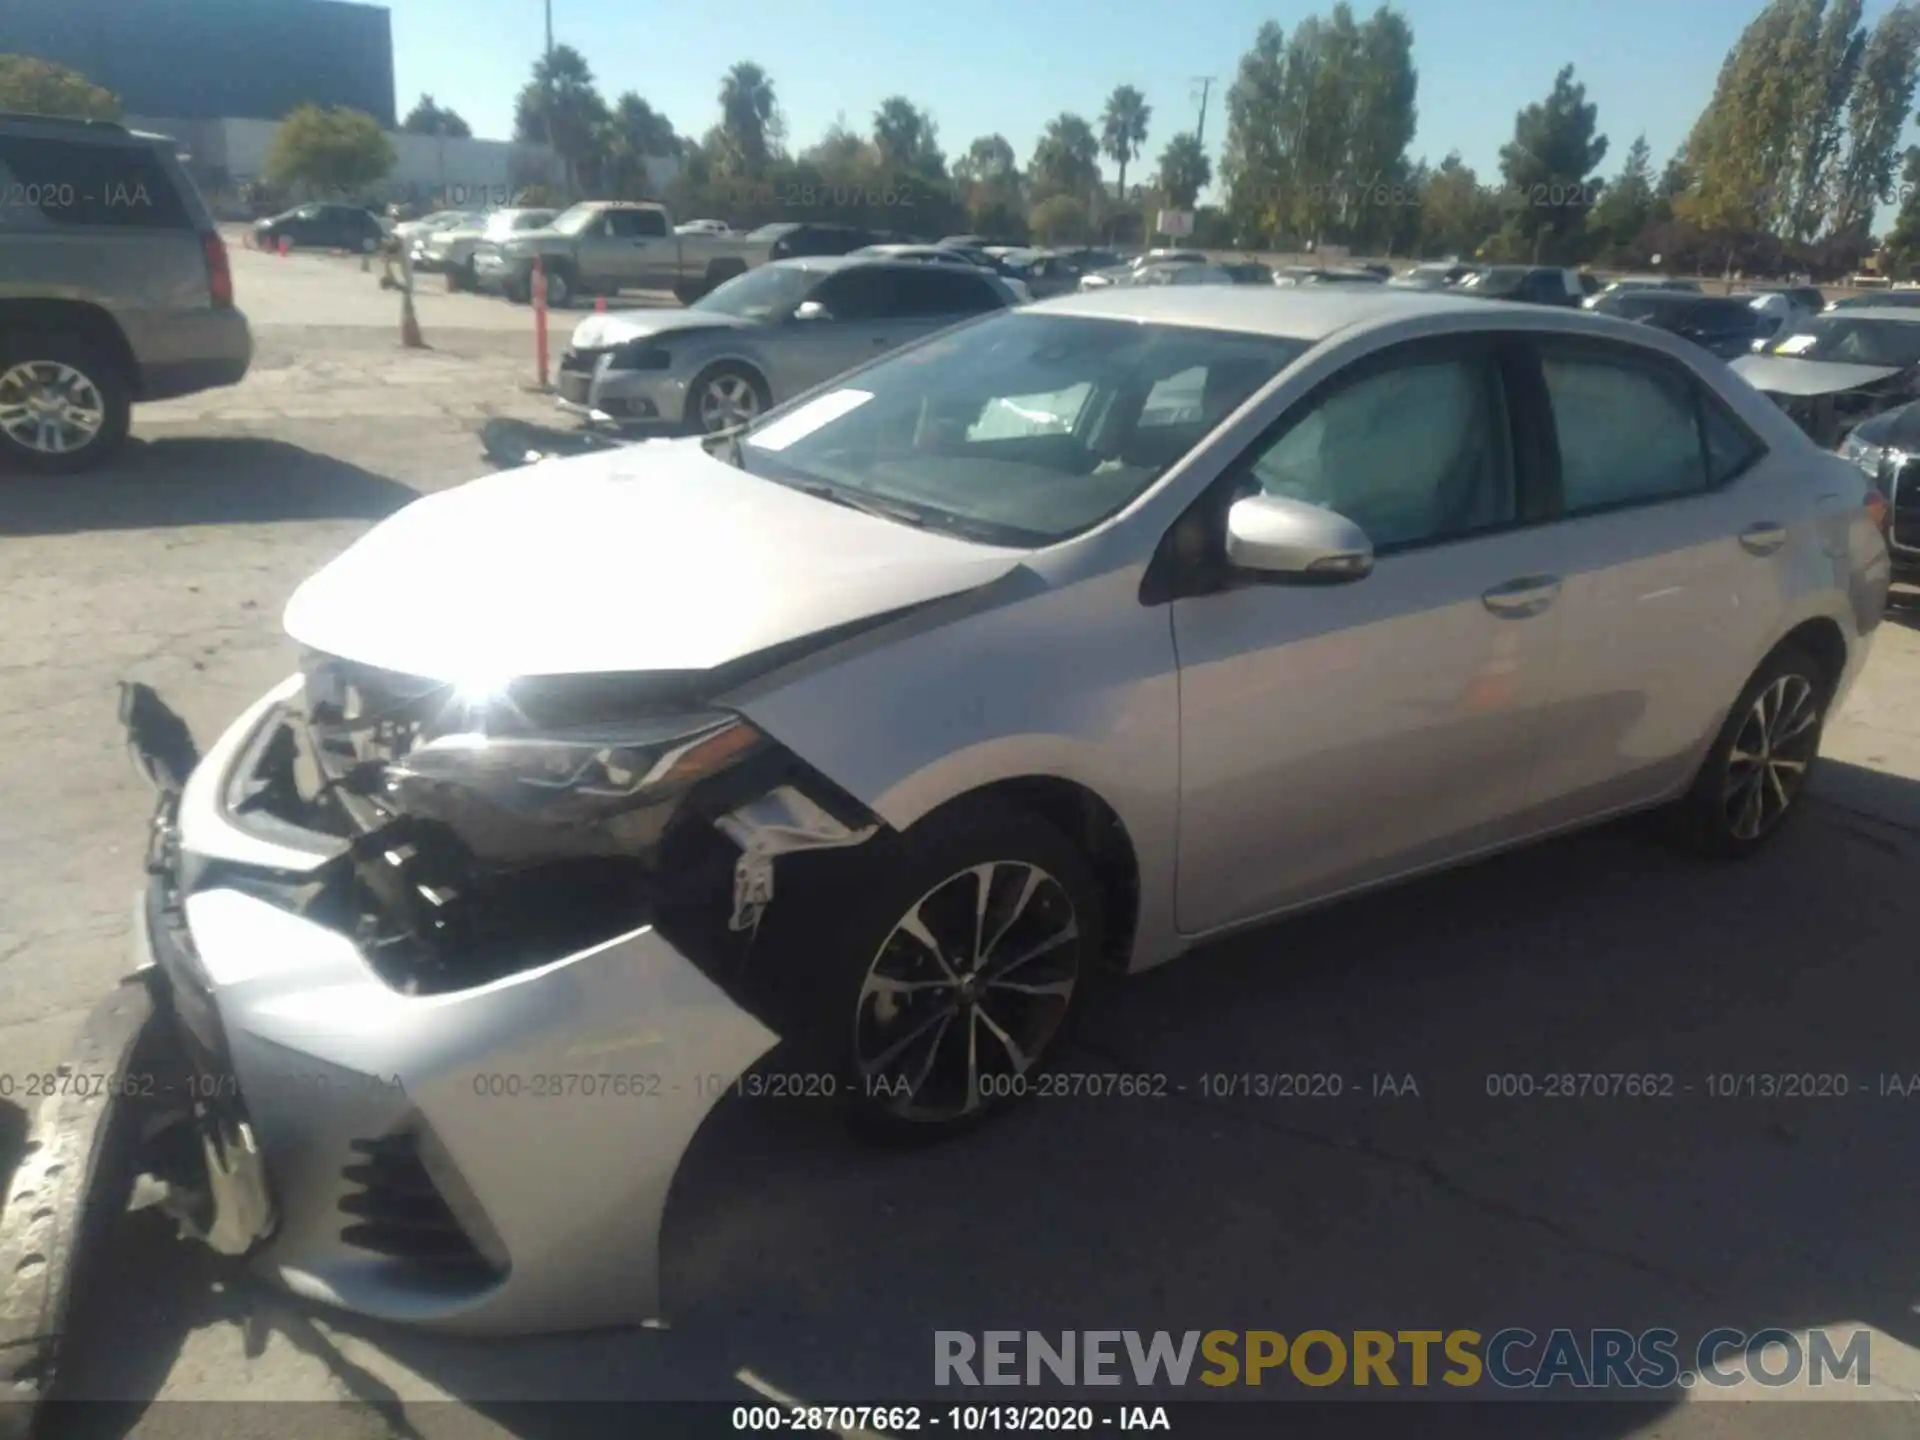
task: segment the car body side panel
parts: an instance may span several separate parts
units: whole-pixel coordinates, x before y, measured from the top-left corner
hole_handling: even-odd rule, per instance
[[[1112,808],[1131,841],[1142,878],[1133,968],[1144,968],[1172,958],[1184,946],[1172,919],[1179,772],[1178,689],[1168,609],[1139,604],[1140,567],[1123,566],[1056,586],[1029,569],[819,655],[723,698],[898,829],[906,829],[948,800],[1001,781],[1044,776],[1083,785]]]

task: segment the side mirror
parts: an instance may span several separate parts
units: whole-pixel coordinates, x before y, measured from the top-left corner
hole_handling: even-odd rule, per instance
[[[1338,513],[1299,500],[1264,494],[1238,499],[1227,512],[1226,558],[1235,569],[1280,579],[1332,583],[1364,579],[1375,566],[1372,542],[1358,525]]]
[[[833,317],[830,311],[820,302],[813,300],[808,300],[801,303],[793,313],[793,319],[800,321],[812,321],[831,320]]]

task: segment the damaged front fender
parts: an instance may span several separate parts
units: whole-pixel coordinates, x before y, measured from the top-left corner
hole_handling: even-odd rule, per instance
[[[878,832],[878,823],[848,824],[792,785],[783,785],[719,818],[715,826],[742,850],[735,867],[733,905],[728,927],[735,932],[754,931],[774,897],[774,860],[788,853],[845,848],[861,844]]]

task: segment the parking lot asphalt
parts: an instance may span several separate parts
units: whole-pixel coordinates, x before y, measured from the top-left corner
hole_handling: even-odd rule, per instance
[[[75,1421],[86,1434],[267,1434],[271,1411],[150,1401],[330,1400],[325,1434],[546,1436],[555,1423],[515,1404],[551,1398],[754,1398],[741,1376],[802,1399],[865,1403],[930,1396],[935,1329],[1552,1329],[1872,1329],[1872,1404],[1574,1406],[1527,1433],[1674,1437],[1913,1434],[1920,1387],[1920,1093],[1886,1094],[1884,1077],[1920,1077],[1920,1000],[1911,974],[1920,892],[1920,628],[1904,615],[1883,626],[1868,673],[1830,733],[1816,800],[1774,849],[1750,864],[1716,867],[1675,856],[1631,823],[1577,836],[1246,935],[1096,996],[1062,1071],[1166,1077],[1159,1098],[1039,1099],[958,1144],[900,1152],[862,1150],[802,1101],[723,1101],[683,1167],[664,1236],[670,1328],[490,1344],[433,1339],[330,1314],[263,1289],[173,1235],[151,1212],[130,1216],[69,1358],[76,1395],[129,1402]],[[291,665],[278,614],[293,586],[382,515],[482,470],[474,429],[489,413],[545,418],[551,403],[518,388],[532,376],[529,312],[481,297],[422,295],[423,354],[397,348],[397,301],[348,260],[235,255],[261,358],[243,386],[141,411],[129,452],[101,474],[56,482],[0,475],[0,1070],[20,1076],[58,1063],[83,1012],[122,972],[149,798],[126,764],[113,712],[117,679],[145,679],[178,706],[204,742]],[[1667,1099],[1494,1098],[1500,1077],[1568,1072],[1672,1074]],[[1846,1076],[1846,1099],[1712,1098],[1710,1077],[1785,1072]],[[1338,1099],[1209,1098],[1209,1076],[1338,1075]]]

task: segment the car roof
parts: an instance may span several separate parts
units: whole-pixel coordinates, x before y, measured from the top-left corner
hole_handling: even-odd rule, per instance
[[[1496,310],[1534,320],[1538,306],[1469,301],[1446,293],[1387,291],[1386,287],[1125,286],[1073,293],[1022,307],[1025,313],[1076,315],[1120,321],[1169,324],[1273,336],[1316,342],[1346,328],[1430,313],[1460,314],[1467,305],[1476,316]]]
[[[1906,324],[1920,324],[1920,307],[1901,307],[1858,305],[1834,313],[1843,314],[1848,321],[1865,319],[1889,321]]]
[[[994,279],[993,272],[974,266],[930,267],[923,263],[890,255],[849,253],[842,255],[788,257],[766,263],[765,268],[805,270],[824,272],[859,267],[878,267],[921,275],[930,268],[947,269],[964,274],[977,274],[989,280]]]

